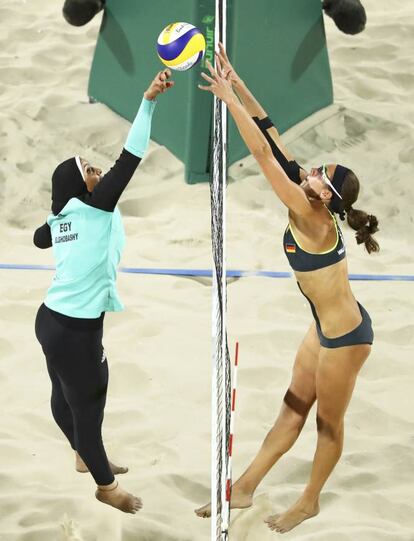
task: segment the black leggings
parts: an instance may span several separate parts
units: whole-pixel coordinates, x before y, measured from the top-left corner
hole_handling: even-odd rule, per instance
[[[43,303],[38,311],[35,326],[36,336],[41,345],[46,358],[47,368],[52,384],[51,406],[53,417],[69,441],[73,449],[76,450],[87,466],[97,485],[108,485],[114,481],[102,441],[101,428],[103,420],[108,380],[108,367],[102,344],[103,328],[83,330],[68,327],[56,318],[51,311]]]

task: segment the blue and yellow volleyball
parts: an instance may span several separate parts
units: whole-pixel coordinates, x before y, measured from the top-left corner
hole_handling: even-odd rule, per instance
[[[205,52],[206,46],[204,35],[193,25],[183,22],[169,24],[158,36],[157,47],[158,55],[163,64],[173,70],[184,71],[190,69],[200,61],[203,57]]]

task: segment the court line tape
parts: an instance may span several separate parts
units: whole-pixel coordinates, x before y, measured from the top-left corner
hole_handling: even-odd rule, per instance
[[[147,268],[121,267],[117,270],[124,273],[150,275],[162,275],[192,277],[212,277],[212,271],[209,269],[189,269]],[[356,281],[414,281],[414,275],[370,274],[350,274],[348,279]],[[227,277],[234,277],[236,278],[249,277],[286,278],[290,278],[294,275],[289,272],[263,271],[227,270]],[[4,264],[0,263],[0,270],[55,270],[55,266],[44,265],[22,264]]]

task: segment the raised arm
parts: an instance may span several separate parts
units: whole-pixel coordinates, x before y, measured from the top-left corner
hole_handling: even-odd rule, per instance
[[[235,92],[248,113],[253,119],[267,140],[274,156],[290,179],[299,185],[305,177],[306,173],[295,160],[292,155],[284,145],[278,131],[264,109],[238,74],[230,62],[226,52],[222,44],[220,42],[218,57],[223,70],[223,75],[229,78]]]
[[[171,75],[171,71],[167,69],[159,72],[144,94],[140,107],[131,127],[124,147],[119,158],[109,172],[103,176],[91,193],[86,194],[83,198],[84,202],[89,205],[106,211],[113,211],[120,197],[127,186],[144,155],[148,147],[151,133],[152,116],[156,105],[156,97],[175,84],[169,80]]]
[[[233,118],[244,141],[261,168],[264,174],[281,201],[296,214],[305,215],[313,210],[303,190],[289,179],[273,155],[270,147],[264,136],[256,125],[247,111],[237,98],[233,90],[229,77],[225,78],[220,67],[219,60],[216,56],[218,67],[218,72],[207,62],[211,77],[202,72],[202,76],[211,86],[198,86],[203,90],[210,91],[226,103],[229,111]]]

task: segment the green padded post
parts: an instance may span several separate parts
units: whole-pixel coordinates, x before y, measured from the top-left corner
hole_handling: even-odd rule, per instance
[[[104,103],[129,121],[133,120],[143,92],[155,73],[163,67],[156,54],[156,40],[162,29],[171,22],[186,21],[198,26],[206,37],[207,49],[203,63],[184,73],[173,72],[177,87],[160,99],[153,122],[152,139],[165,146],[184,163],[186,180],[190,183],[209,180],[211,147],[212,95],[198,89],[197,84],[203,81],[200,76],[206,59],[214,60],[214,0],[154,0],[150,2],[138,0],[106,0],[105,12],[94,55],[90,76],[88,92],[92,100]],[[274,120],[281,132],[318,110],[332,103],[332,87],[320,0],[229,0],[228,5],[228,52],[235,66]],[[229,122],[228,165],[249,154],[232,121]]]

